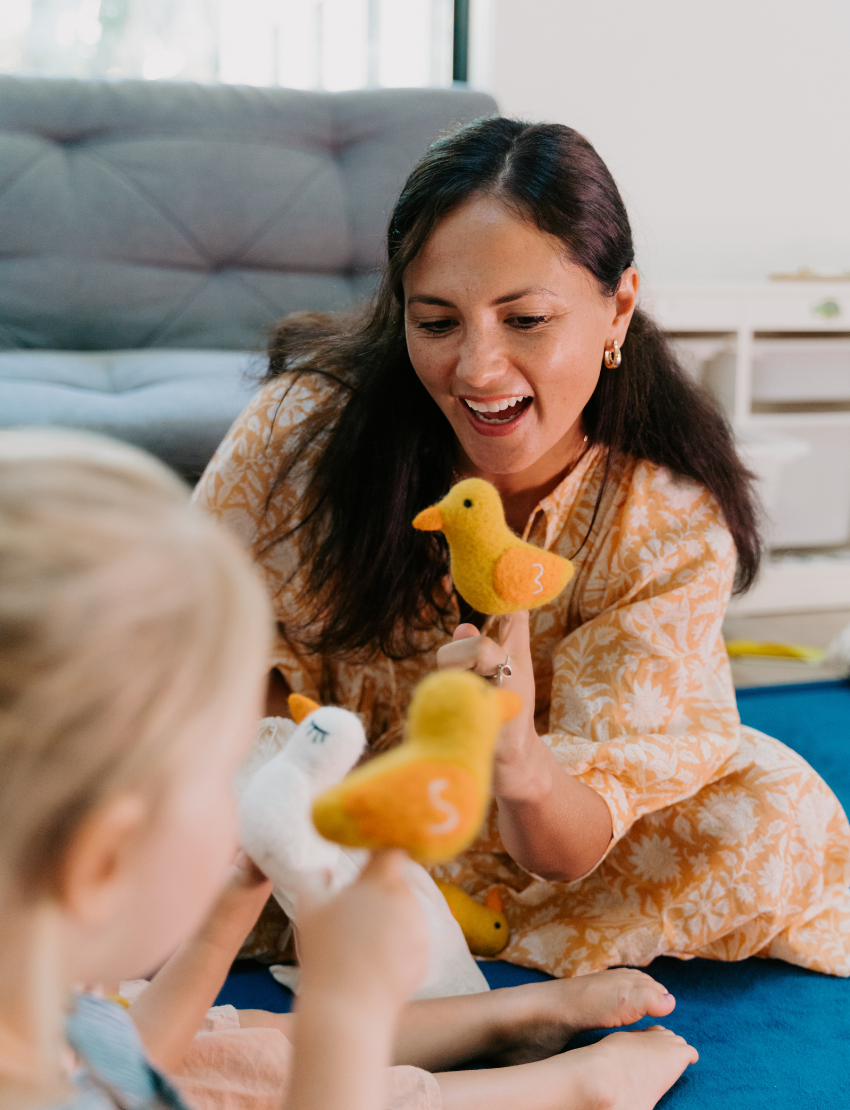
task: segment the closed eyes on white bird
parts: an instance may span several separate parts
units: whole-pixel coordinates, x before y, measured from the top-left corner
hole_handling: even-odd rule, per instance
[[[312,743],[323,743],[329,734],[329,730],[322,729],[322,728],[313,722],[311,722],[307,735]]]

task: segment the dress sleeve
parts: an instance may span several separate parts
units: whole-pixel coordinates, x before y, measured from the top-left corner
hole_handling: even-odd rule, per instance
[[[739,747],[739,719],[721,625],[735,570],[734,544],[711,494],[695,484],[672,479],[667,471],[641,462],[634,472],[631,490],[617,522],[595,557],[591,575],[600,583],[598,613],[560,641],[554,656],[549,731],[543,738],[566,770],[601,795],[610,809],[614,833],[608,852],[640,816],[662,809],[692,795],[725,773],[724,766]]]
[[[282,459],[292,447],[300,425],[333,395],[334,385],[313,375],[293,379],[292,375],[282,375],[261,389],[236,420],[215,453],[194,491],[193,500],[201,509],[220,520],[250,550],[299,493],[291,481],[277,484]]]

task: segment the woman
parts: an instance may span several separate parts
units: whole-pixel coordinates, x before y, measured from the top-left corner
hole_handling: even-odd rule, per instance
[[[850,975],[850,829],[835,796],[805,762],[778,742],[740,725],[720,626],[734,580],[744,590],[757,574],[759,546],[749,475],[737,458],[727,425],[711,400],[684,376],[657,329],[636,307],[638,280],[627,214],[609,172],[586,140],[566,127],[490,118],[436,142],[409,177],[389,224],[387,273],[370,314],[359,324],[298,317],[279,326],[266,385],[232,428],[199,485],[198,502],[235,529],[254,552],[274,601],[280,630],[274,655],[271,706],[290,688],[362,713],[375,749],[395,742],[412,685],[434,666],[462,666],[490,676],[510,655],[511,685],[523,695],[527,712],[504,729],[496,757],[493,808],[488,826],[469,852],[442,871],[476,895],[498,884],[513,933],[505,958],[562,976],[618,964],[646,964],[659,954],[732,959],[765,954],[839,975]],[[497,485],[511,526],[529,540],[575,561],[575,577],[557,601],[531,613],[484,623],[453,591],[441,542],[410,527],[411,518],[460,478],[476,474]]]

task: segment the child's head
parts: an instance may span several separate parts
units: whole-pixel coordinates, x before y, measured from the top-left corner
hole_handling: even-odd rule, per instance
[[[247,748],[260,707],[268,646],[268,613],[262,589],[237,544],[188,504],[187,490],[165,468],[138,451],[98,438],[51,432],[0,432],[0,901],[23,910],[52,906],[61,920],[71,977],[84,981],[132,977],[150,972],[201,920],[221,884],[237,841],[231,779]]]

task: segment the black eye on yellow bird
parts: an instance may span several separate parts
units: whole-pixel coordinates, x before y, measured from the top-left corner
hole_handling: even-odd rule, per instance
[[[464,505],[467,509],[468,508],[472,507],[473,503],[470,499],[465,499],[464,501]]]

